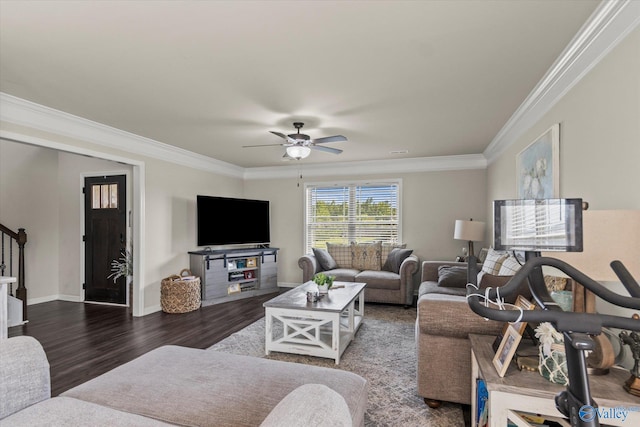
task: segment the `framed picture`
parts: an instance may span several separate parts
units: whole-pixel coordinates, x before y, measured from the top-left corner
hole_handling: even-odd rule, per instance
[[[505,323],[505,324],[501,332],[496,338],[493,343],[493,349],[496,353],[499,346],[507,332],[507,328],[511,326],[522,336],[524,332],[528,322],[517,322],[515,323]],[[521,295],[518,295],[514,305],[523,309],[524,310],[531,310],[535,309],[535,303],[531,302]],[[516,310],[516,307],[509,307],[509,309]]]
[[[504,376],[520,342],[521,336],[516,329],[509,325],[496,354],[493,359],[493,364],[497,371],[500,377],[504,377]]]
[[[545,132],[517,155],[516,166],[517,192],[518,198],[523,199],[532,199],[559,198],[559,150],[560,128],[560,124],[555,124]]]

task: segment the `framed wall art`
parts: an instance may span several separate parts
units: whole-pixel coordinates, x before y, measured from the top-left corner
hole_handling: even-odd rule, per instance
[[[522,336],[527,326],[527,322],[521,322],[508,323],[506,322],[501,332],[495,339],[492,345],[493,350],[497,352],[500,345],[503,339],[506,334],[509,327],[513,328]],[[518,295],[514,306],[507,305],[507,309],[514,310],[518,310],[517,306],[523,310],[532,310],[536,308],[535,303],[528,300],[522,295]]]
[[[493,364],[500,377],[504,377],[510,363],[516,351],[522,337],[518,331],[510,325],[509,325],[496,354],[493,359]]]
[[[523,199],[532,199],[559,198],[559,154],[560,124],[555,124],[546,131],[517,155],[516,164],[517,194],[518,198]]]

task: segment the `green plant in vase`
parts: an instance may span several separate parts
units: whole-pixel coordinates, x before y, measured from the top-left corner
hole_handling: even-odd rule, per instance
[[[332,287],[335,277],[333,276],[327,276],[326,274],[322,273],[318,273],[313,279],[316,284],[318,287],[319,292],[324,293],[328,292],[328,290]]]

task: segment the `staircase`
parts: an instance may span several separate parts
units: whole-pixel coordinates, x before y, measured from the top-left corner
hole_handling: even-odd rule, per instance
[[[27,235],[24,228],[20,228],[16,233],[4,225],[0,224],[0,276],[17,277],[17,286],[14,296],[13,287],[13,283],[9,283],[9,291],[7,297],[7,301],[8,327],[14,326],[26,323],[27,317],[27,291],[25,283],[24,248],[27,241]]]

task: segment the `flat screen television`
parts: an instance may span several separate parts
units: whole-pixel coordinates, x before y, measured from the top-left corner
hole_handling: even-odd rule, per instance
[[[197,195],[197,246],[243,245],[252,244],[261,245],[270,243],[270,210],[269,201]]]
[[[515,200],[494,200],[494,248],[498,250],[509,250],[534,252],[549,251],[572,252],[582,252],[583,246],[582,211],[582,199],[519,199]]]

